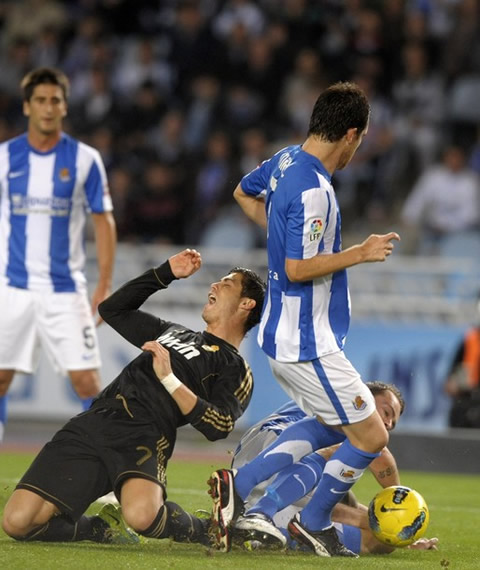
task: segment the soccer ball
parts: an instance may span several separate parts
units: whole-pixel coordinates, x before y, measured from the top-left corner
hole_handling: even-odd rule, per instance
[[[390,486],[379,492],[371,501],[368,510],[369,525],[374,535],[380,542],[393,547],[403,547],[411,544],[425,534],[429,521],[429,512],[426,502],[418,492],[405,486]]]

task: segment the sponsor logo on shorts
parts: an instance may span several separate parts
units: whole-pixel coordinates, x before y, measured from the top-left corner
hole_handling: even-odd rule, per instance
[[[367,404],[359,394],[358,396],[356,396],[353,402],[353,404],[354,408],[358,411],[364,410],[366,408]]]

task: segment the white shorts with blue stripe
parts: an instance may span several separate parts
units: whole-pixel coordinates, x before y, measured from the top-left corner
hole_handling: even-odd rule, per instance
[[[307,415],[318,416],[326,425],[345,425],[359,422],[369,417],[376,409],[373,395],[361,378],[357,371],[346,357],[342,350],[319,358],[313,361],[297,362],[279,362],[269,357],[272,372],[283,389],[298,405]]]

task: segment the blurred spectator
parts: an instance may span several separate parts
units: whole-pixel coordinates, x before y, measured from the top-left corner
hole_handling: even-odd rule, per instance
[[[77,86],[76,96],[71,103],[72,114],[71,119],[72,124],[77,132],[88,132],[96,128],[101,125],[105,126],[112,125],[117,119],[118,108],[116,104],[116,100],[110,84],[110,76],[105,68],[98,66],[93,66],[84,74],[82,90],[77,82]]]
[[[204,156],[199,157],[198,166],[194,170],[194,179],[192,183],[194,194],[190,201],[191,205],[191,210],[188,217],[189,221],[187,236],[187,241],[191,243],[200,243],[203,232],[218,217],[218,213],[221,207],[231,201],[232,190],[231,185],[237,175],[232,158],[232,151],[229,138],[225,132],[220,130],[212,133],[208,139]]]
[[[374,78],[369,75],[356,75],[353,79],[365,92],[370,102],[371,112],[368,133],[354,156],[347,169],[335,172],[335,186],[338,190],[338,199],[342,209],[342,219],[348,226],[358,230],[362,224],[368,222],[372,223],[383,220],[390,213],[391,203],[391,198],[388,193],[388,183],[386,179],[386,170],[389,153],[393,143],[392,120],[392,107],[389,101],[381,95],[376,87]]]
[[[141,192],[139,188],[134,181],[131,170],[127,167],[120,165],[109,170],[109,181],[110,189],[114,210],[114,215],[117,227],[117,236],[119,241],[135,241],[136,237],[132,213],[135,207],[135,203]]]
[[[392,151],[391,174],[390,178],[392,186],[401,199],[406,188],[401,182],[410,182],[405,179],[405,172],[414,176],[433,163],[442,142],[442,121],[445,117],[444,81],[440,75],[430,70],[427,54],[424,45],[415,42],[406,44],[402,52],[404,69],[402,75],[393,82],[394,128],[394,147]]]
[[[55,0],[21,0],[7,3],[7,16],[5,20],[5,27],[4,31],[6,41],[8,42],[17,37],[22,37],[35,43],[43,31],[47,28],[63,30],[67,23],[68,17],[67,11],[63,3]]]
[[[418,246],[413,249],[418,253],[427,255],[439,253],[451,236],[473,231],[480,232],[480,190],[479,179],[475,172],[466,164],[466,153],[461,147],[452,145],[447,147],[443,154],[442,161],[428,168],[420,177],[414,186],[403,207],[401,215],[403,221],[409,228],[417,233]]]
[[[480,295],[477,300],[475,309],[476,321],[472,327],[468,329],[459,345],[450,368],[445,386],[446,393],[451,397],[452,401],[449,417],[449,427],[474,428],[480,428]]]
[[[167,94],[171,91],[173,82],[172,73],[172,69],[158,49],[156,44],[153,38],[141,38],[138,42],[134,42],[134,44],[117,66],[113,74],[113,82],[121,97],[128,98],[134,93],[143,85],[147,84],[151,86],[162,94]]]
[[[0,75],[0,90],[11,96],[18,96],[18,86],[21,80],[29,70],[33,67],[32,60],[32,48],[30,40],[22,36],[18,36],[9,41],[5,49],[1,51],[0,59],[0,63],[2,71]]]
[[[148,140],[157,157],[162,161],[181,166],[182,159],[184,159],[185,145],[184,146],[185,134],[185,118],[183,112],[179,109],[171,108],[161,117],[160,122],[149,131],[148,136]]]
[[[184,242],[184,221],[183,217],[184,207],[184,199],[177,183],[177,175],[174,169],[166,163],[154,161],[148,163],[142,177],[141,189],[132,201],[130,213],[133,229],[142,241],[149,243],[174,244],[180,244]]]
[[[329,82],[326,76],[318,53],[314,49],[305,48],[298,52],[294,64],[294,69],[285,80],[281,102],[281,109],[285,116],[289,128],[296,135],[302,133],[307,132],[312,108],[320,92],[327,87]]]
[[[227,38],[231,33],[237,24],[241,24],[244,28],[249,36],[259,36],[263,30],[264,26],[264,16],[256,3],[249,0],[227,0],[221,9],[218,15],[213,19],[213,28],[216,34],[223,38]]]
[[[204,145],[208,135],[214,127],[217,121],[220,108],[220,100],[221,88],[220,81],[215,77],[211,75],[200,75],[192,80],[185,116],[185,144],[187,150],[196,153],[200,151]]]

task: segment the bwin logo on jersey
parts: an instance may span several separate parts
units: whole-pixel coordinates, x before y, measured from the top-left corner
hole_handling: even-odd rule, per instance
[[[311,222],[310,227],[309,240],[312,242],[320,239],[322,234],[323,224],[322,220],[320,219],[315,219]]]
[[[165,346],[172,348],[184,356],[188,360],[195,357],[200,355],[200,351],[195,347],[193,342],[185,343],[174,337],[172,333],[169,332],[157,338],[156,341]]]
[[[280,157],[279,161],[278,166],[283,175],[286,170],[291,165],[293,161],[291,155],[290,157],[289,153],[285,153]]]

